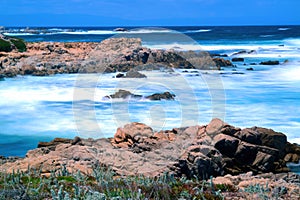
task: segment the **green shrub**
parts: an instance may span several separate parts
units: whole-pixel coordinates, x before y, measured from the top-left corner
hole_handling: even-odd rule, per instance
[[[27,50],[25,42],[21,39],[17,38],[13,38],[11,41],[16,47],[17,48],[19,52],[25,52]]]
[[[4,52],[10,52],[12,50],[11,43],[8,41],[1,39],[0,40],[0,53],[1,51]]]

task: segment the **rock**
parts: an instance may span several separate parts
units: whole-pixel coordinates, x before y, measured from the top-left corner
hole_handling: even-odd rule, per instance
[[[252,71],[255,69],[251,67],[249,68],[248,68],[245,70]]]
[[[236,58],[232,58],[232,62],[244,62],[244,58],[238,58],[240,57]]]
[[[287,144],[287,136],[282,133],[273,131],[272,129],[261,128],[259,127],[254,127],[253,130],[258,132],[258,133],[260,136],[261,144],[264,146],[270,147],[278,150],[279,152],[280,157],[282,158],[285,153],[285,149]]]
[[[37,148],[41,148],[46,147],[50,149],[51,150],[55,150],[55,149],[57,145],[62,143],[67,144],[71,143],[73,141],[70,139],[60,138],[56,138],[52,141],[48,142],[39,142]]]
[[[146,75],[143,74],[137,71],[133,70],[129,70],[126,74],[126,76],[121,77],[124,78],[146,78]]]
[[[15,46],[9,44],[13,51],[8,53],[2,53],[0,59],[1,67],[4,71],[15,66],[15,75],[12,73],[5,75],[2,70],[0,73],[8,77],[12,77],[16,75],[29,75],[44,76],[53,74],[72,73],[100,73],[129,72],[126,77],[145,77],[136,71],[128,72],[132,70],[159,70],[163,68],[170,69],[175,68],[215,70],[220,68],[220,66],[227,66],[231,65],[230,61],[219,58],[212,59],[207,52],[184,52],[172,50],[164,50],[150,49],[142,46],[141,38],[109,38],[98,43],[94,42],[83,42],[69,43],[49,42],[27,43],[26,46],[27,52],[15,52],[16,48],[20,51],[24,50],[25,46],[19,45],[19,40]],[[32,68],[27,70],[24,74],[23,66],[31,66]],[[6,41],[8,37],[1,35],[2,39]],[[217,66],[212,62],[215,61]],[[37,68],[35,71],[33,67]]]
[[[120,78],[124,77],[124,74],[122,73],[118,73],[116,76],[116,78]]]
[[[124,99],[131,98],[140,98],[143,96],[141,95],[137,95],[130,92],[129,91],[120,89],[121,90],[119,90],[115,93],[111,95],[105,97],[114,99],[116,98],[120,98]]]
[[[224,155],[231,158],[235,156],[236,154],[236,152],[240,142],[241,142],[240,140],[234,137],[223,134],[218,134],[213,138],[214,146],[217,149]]]
[[[163,93],[156,93],[149,96],[146,96],[146,99],[153,100],[174,100],[175,96],[176,95],[169,93],[171,92],[165,92]]]
[[[62,165],[66,165],[69,170],[87,172],[91,172],[95,164],[99,164],[102,166],[110,166],[117,175],[127,176],[140,174],[146,176],[155,177],[167,173],[180,177],[184,175],[189,178],[207,179],[211,176],[217,177],[226,175],[224,180],[220,178],[213,179],[214,184],[223,181],[230,184],[230,180],[235,186],[241,183],[240,187],[247,185],[246,182],[242,183],[240,181],[251,181],[256,174],[262,174],[258,177],[269,177],[274,175],[270,174],[261,175],[264,173],[280,173],[288,171],[287,162],[295,161],[299,161],[300,153],[300,146],[295,144],[291,144],[286,141],[286,136],[281,133],[268,129],[256,127],[241,129],[230,125],[219,119],[213,119],[207,126],[195,126],[176,128],[169,130],[156,132],[150,127],[144,124],[135,122],[117,129],[114,138],[90,139],[85,139],[77,137],[72,140],[58,138],[50,142],[43,142],[39,143],[38,148],[28,152],[25,158],[19,159],[13,162],[7,162],[0,165],[0,171],[6,171],[10,172],[14,169],[18,169],[22,171],[27,171],[29,165],[38,169],[43,166],[42,173],[48,173],[53,170],[58,170]],[[282,177],[288,181],[293,180],[290,176]],[[250,171],[252,174],[243,174]],[[232,175],[242,174],[237,177]]]
[[[232,56],[234,56],[242,54],[246,54],[248,52],[245,50],[243,50],[236,53],[233,53]]]
[[[128,32],[128,29],[124,28],[116,28],[112,31],[119,32]]]
[[[279,61],[263,61],[265,62],[261,62],[260,65],[279,65],[280,64]]]
[[[123,128],[118,128],[116,133],[114,136],[113,143],[115,143],[117,147],[119,143],[125,143],[129,145],[127,146],[131,146],[135,143],[139,143],[143,142],[144,139],[149,138],[152,136],[153,136],[153,132],[152,128],[144,124],[135,122],[134,123],[125,125]]]
[[[233,66],[233,64],[228,60],[226,60],[222,58],[213,58],[213,62],[214,61],[216,66],[221,67]]]
[[[21,71],[22,75],[31,75],[37,71],[36,67],[31,65],[25,65],[23,66],[22,66],[20,70],[22,71],[22,73]]]

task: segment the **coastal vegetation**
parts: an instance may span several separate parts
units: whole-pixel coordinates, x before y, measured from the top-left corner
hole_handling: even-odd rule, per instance
[[[0,53],[1,51],[4,52],[10,52],[12,50],[11,47],[11,43],[8,41],[0,38]]]
[[[140,200],[145,199],[197,199],[214,200],[229,199],[235,197],[238,199],[272,199],[287,198],[291,197],[287,192],[287,188],[278,186],[272,187],[268,184],[253,184],[241,189],[235,186],[224,184],[214,184],[212,177],[208,180],[188,179],[184,177],[178,178],[166,173],[161,176],[149,178],[141,175],[131,176],[117,176],[112,169],[101,166],[95,167],[91,173],[86,174],[79,171],[75,172],[68,171],[64,165],[59,171],[53,171],[47,176],[42,176],[41,169],[36,169],[28,167],[28,172],[15,171],[12,173],[0,173],[0,199],[36,199],[71,200],[81,200],[85,199],[100,200],[112,199],[116,200],[127,199],[136,199]]]
[[[4,36],[0,34],[0,52],[10,52],[14,49],[17,49],[19,53],[20,52],[25,52],[27,50],[26,45],[23,39],[12,37],[10,37]]]

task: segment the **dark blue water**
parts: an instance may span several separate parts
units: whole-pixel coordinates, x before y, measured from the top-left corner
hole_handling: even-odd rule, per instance
[[[210,42],[214,44],[223,43],[227,41],[239,43],[244,43],[245,40],[256,43],[260,41],[265,41],[282,40],[288,38],[296,38],[300,36],[300,26],[205,26],[197,27],[193,26],[185,27],[175,27],[171,26],[169,27],[145,27],[151,32],[144,33],[141,31],[142,34],[164,34],[159,31],[162,29],[166,29],[175,31],[186,34],[195,40],[201,43],[206,42]],[[22,28],[18,27],[7,27],[7,31],[15,34],[29,42],[44,41],[56,41],[63,42],[68,41],[79,42],[77,41],[96,42],[101,41],[117,33],[113,30],[118,27],[41,27],[32,27],[35,31],[41,34],[26,35],[25,27]],[[145,29],[142,27],[126,27],[130,32],[139,29]]]

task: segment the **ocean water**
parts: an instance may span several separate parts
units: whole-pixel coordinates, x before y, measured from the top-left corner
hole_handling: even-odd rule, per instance
[[[199,124],[206,124],[214,117],[218,117],[231,124],[242,128],[256,126],[261,126],[285,133],[288,137],[288,141],[300,144],[300,26],[263,26],[259,27],[176,27],[152,28],[128,27],[129,32],[119,33],[113,31],[115,27],[66,27],[36,28],[34,35],[22,28],[9,27],[5,34],[17,36],[31,42],[44,41],[65,41],[69,42],[78,41],[101,41],[110,37],[141,37],[144,45],[152,48],[167,49],[207,51],[212,53],[227,54],[231,58],[234,53],[244,50],[248,51],[255,50],[252,54],[242,54],[235,56],[245,58],[245,62],[236,62],[234,68],[225,68],[221,71],[205,71],[191,70],[187,73],[182,70],[176,70],[172,72],[161,70],[149,72],[145,70],[148,79],[117,79],[113,77],[117,74],[75,74],[58,75],[46,77],[20,76],[0,82],[0,125],[0,155],[11,156],[24,156],[27,151],[36,147],[38,141],[48,141],[56,137],[62,137],[71,138],[78,135],[87,138],[112,137],[118,127],[130,122],[136,121],[145,123],[151,126],[156,130]],[[126,89],[136,94],[149,95],[158,92],[170,91],[176,95],[175,101],[151,101],[144,99],[110,100],[104,97],[115,92],[119,89]],[[274,66],[265,66],[258,63],[269,60],[279,60],[282,64]],[[255,69],[252,71],[245,70],[250,67]]]

